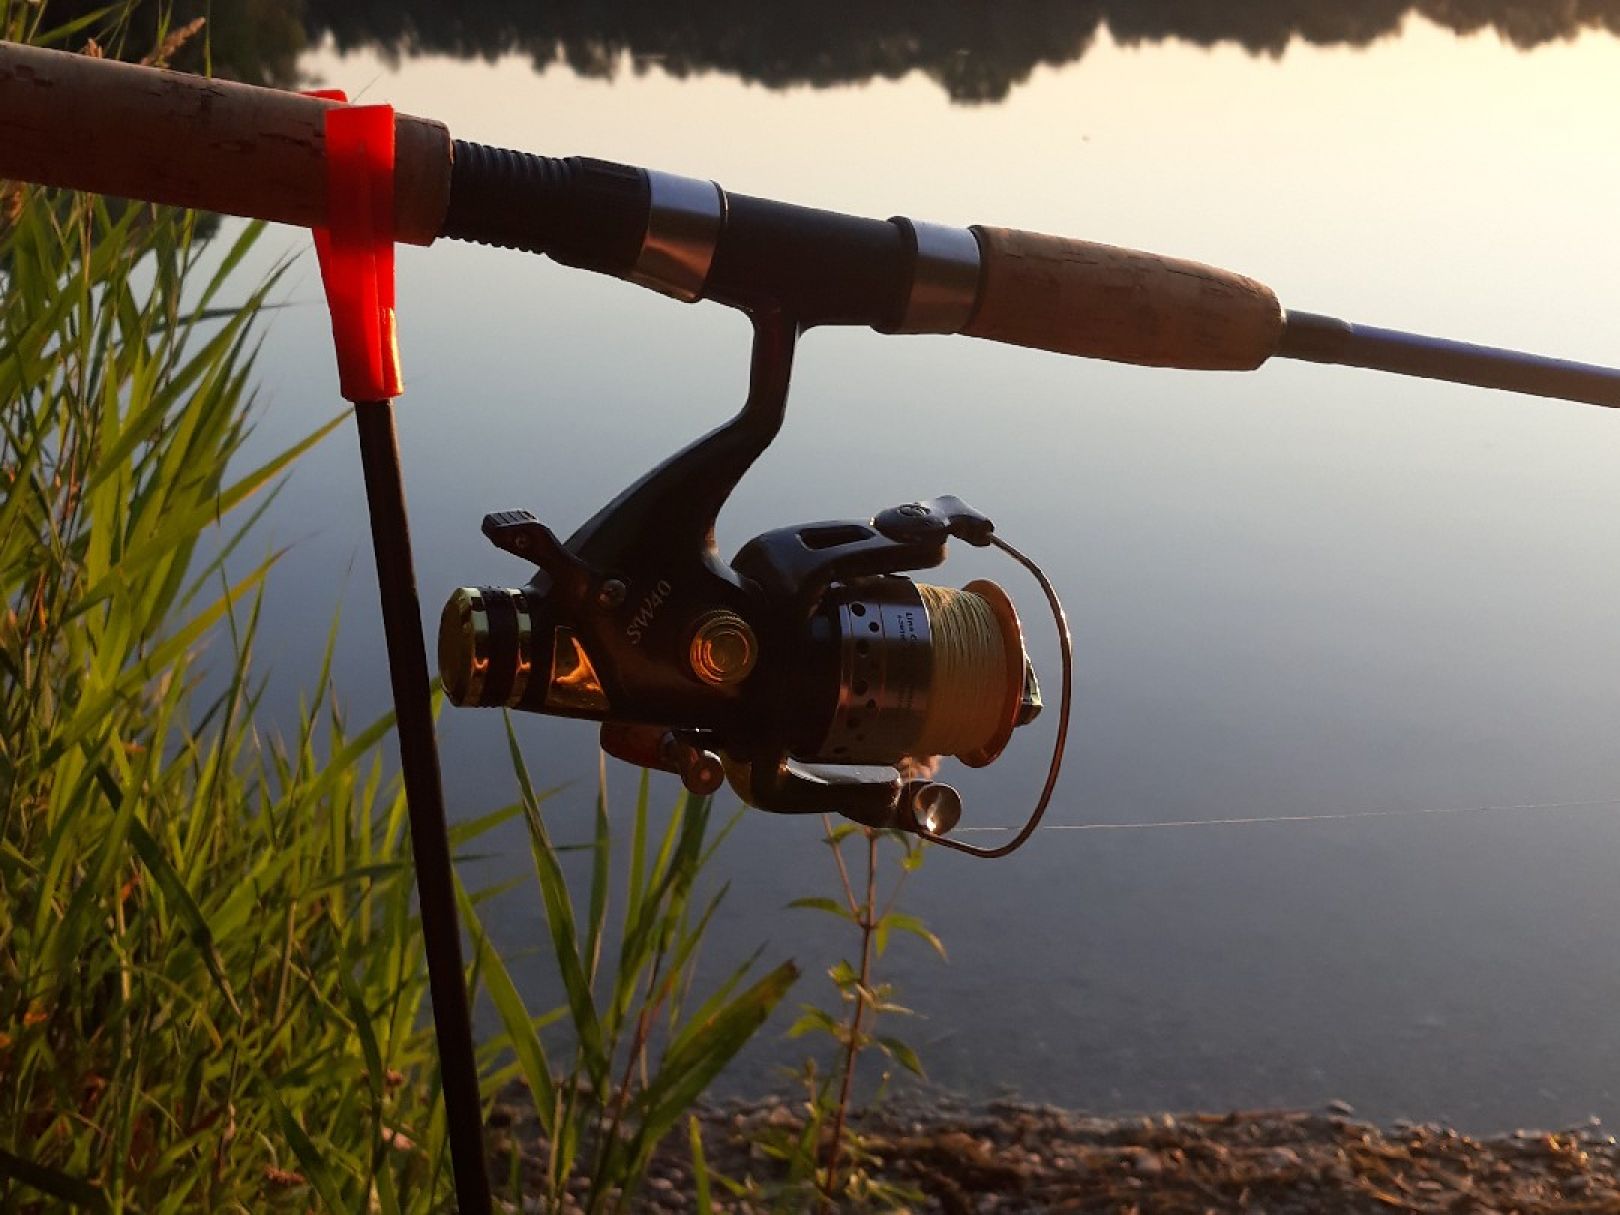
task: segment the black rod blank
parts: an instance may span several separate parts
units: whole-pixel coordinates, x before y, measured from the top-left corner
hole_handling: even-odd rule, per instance
[[[407,806],[455,1186],[459,1215],[490,1215],[493,1207],[482,1133],[481,1100],[464,973],[451,857],[424,642],[392,402],[357,402],[354,409],[369,509]]]
[[[1605,367],[1351,323],[1332,317],[1292,311],[1288,312],[1277,357],[1358,367],[1615,408],[1620,406],[1620,370]]]

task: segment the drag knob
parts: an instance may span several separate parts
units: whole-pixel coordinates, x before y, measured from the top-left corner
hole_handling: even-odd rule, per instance
[[[741,682],[753,669],[758,659],[758,645],[754,632],[745,620],[732,612],[722,609],[706,613],[696,624],[689,647],[689,661],[693,673],[705,682],[718,687]]]

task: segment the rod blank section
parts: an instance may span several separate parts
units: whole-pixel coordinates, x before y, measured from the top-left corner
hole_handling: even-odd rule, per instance
[[[976,312],[964,332],[973,336],[1056,352],[1150,366],[1214,370],[1251,370],[1276,352],[1282,329],[1282,311],[1273,292],[1258,281],[1197,263],[1082,241],[1006,229],[974,227],[982,253],[982,279]]]
[[[484,1149],[479,1078],[463,967],[452,854],[449,839],[429,679],[392,401],[356,402],[354,408],[374,549],[416,879],[459,1215],[490,1215],[490,1186]]]
[[[333,103],[296,94],[50,50],[0,42],[0,177],[311,227],[328,222],[323,112]],[[442,223],[449,195],[451,151],[448,131],[437,122],[401,115],[396,120],[396,237],[411,244],[431,244]]]
[[[1289,311],[1278,356],[1321,363],[1344,365],[1611,407],[1620,407],[1620,370],[1392,330],[1352,324],[1339,318]]]

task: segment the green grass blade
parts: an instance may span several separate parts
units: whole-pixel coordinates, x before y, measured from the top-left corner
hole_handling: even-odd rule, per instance
[[[593,844],[593,863],[589,896],[590,902],[585,953],[586,959],[586,981],[594,988],[600,956],[601,944],[606,922],[610,875],[610,827],[607,809],[606,754],[598,753],[599,775],[598,793],[595,802],[595,834]]]
[[[68,21],[30,39],[32,45],[49,47],[66,41],[75,35],[102,22],[123,6],[115,2]]]
[[[53,765],[68,748],[81,742],[91,730],[103,722],[113,708],[161,671],[167,668],[196,643],[222,618],[229,607],[260,584],[274,561],[273,556],[232,586],[229,591],[137,662],[130,665],[107,690],[79,707],[74,716],[41,758],[41,767]]]
[[[601,1091],[608,1085],[612,1059],[604,1047],[603,1035],[588,977],[582,960],[569,891],[558,857],[541,818],[539,805],[508,714],[505,719],[507,735],[531,840],[531,851],[558,967],[591,1082]]]
[[[704,1152],[700,1120],[694,1115],[689,1118],[689,1139],[694,1185],[694,1200],[696,1215],[714,1215],[708,1167]]]
[[[472,940],[474,954],[479,964],[481,986],[490,995],[532,1096],[536,1113],[548,1137],[555,1135],[554,1116],[557,1096],[550,1064],[534,1023],[517,991],[504,962],[490,944],[471,900],[458,880],[457,896],[463,922]]]
[[[0,1178],[6,1178],[61,1200],[74,1207],[95,1212],[107,1212],[111,1209],[103,1192],[89,1182],[43,1165],[24,1159],[0,1148]]]
[[[298,1159],[302,1172],[319,1195],[329,1212],[337,1212],[351,1209],[344,1200],[336,1179],[322,1156],[268,1078],[263,1078],[260,1083],[278,1128]]]
[[[201,910],[164,855],[160,846],[136,816],[129,821],[128,836],[137,853],[166,896],[172,900],[189,926],[189,939],[200,955],[218,991],[238,1018],[242,1017],[242,1010],[228,980],[211,931]]]
[[[724,1067],[759,1028],[796,981],[800,972],[792,962],[784,962],[728,1003],[691,1037],[680,1052],[672,1051],[664,1057],[658,1075],[637,1100],[643,1110],[640,1135],[655,1145],[686,1110],[690,1107]]]
[[[142,545],[124,555],[105,577],[89,588],[78,604],[78,610],[82,611],[129,587],[133,581],[171,555],[183,538],[194,535],[214,520],[225,515],[261,489],[330,434],[344,419],[339,416],[241,478],[224,492],[187,509],[166,515],[163,522]]]
[[[522,802],[515,802],[479,816],[456,823],[448,830],[452,848],[458,848],[484,835],[523,813],[524,809]]]

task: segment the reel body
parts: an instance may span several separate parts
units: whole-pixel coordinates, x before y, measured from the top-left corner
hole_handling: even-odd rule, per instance
[[[526,510],[486,515],[482,531],[496,546],[535,563],[538,571],[524,587],[462,587],[452,594],[440,619],[439,664],[446,693],[456,705],[497,706],[601,721],[603,749],[626,761],[677,773],[694,793],[713,794],[727,778],[747,804],[777,812],[836,812],[869,826],[903,828],[936,839],[957,822],[961,802],[952,788],[928,778],[935,756],[952,755],[973,766],[988,765],[1041,709],[1040,693],[1013,602],[995,582],[977,581],[960,590],[917,582],[908,575],[940,565],[950,539],[1007,549],[987,517],[951,496],[894,506],[867,520],[837,520],[776,529],[756,536],[727,563],[714,546],[713,522],[737,481],[780,430],[797,328],[776,312],[756,313],[750,397],[739,415],[647,473],[563,542]],[[1069,684],[1066,629],[1064,718]]]

